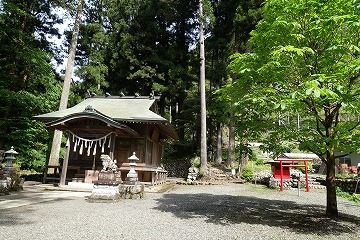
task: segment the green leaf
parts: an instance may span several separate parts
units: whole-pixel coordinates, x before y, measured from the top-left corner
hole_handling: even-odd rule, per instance
[[[313,86],[312,88],[308,88],[305,93],[307,95],[311,95],[314,89]]]

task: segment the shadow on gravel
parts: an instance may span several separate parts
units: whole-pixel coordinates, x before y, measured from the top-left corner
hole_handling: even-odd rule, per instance
[[[165,194],[163,198],[157,199],[158,203],[156,210],[173,213],[176,217],[185,219],[198,218],[205,218],[205,221],[215,224],[227,225],[240,223],[257,224],[286,228],[292,231],[306,234],[329,235],[327,234],[335,235],[347,232],[349,233],[358,231],[358,227],[360,224],[360,219],[355,216],[343,215],[336,220],[325,217],[325,210],[323,207],[314,205],[300,205],[290,201],[283,201],[279,202],[253,197],[241,196],[202,194]]]
[[[35,214],[34,213],[34,208],[32,204],[28,205],[26,205],[18,207],[6,209],[2,209],[0,212],[0,227],[3,226],[8,226],[10,227],[16,225],[28,225],[34,223],[31,221],[27,220],[27,215]],[[42,197],[32,197],[31,201],[35,204],[39,205],[40,204],[50,204],[55,201],[60,202],[70,200],[67,198],[58,198],[54,199],[54,198],[49,199]],[[45,217],[47,216],[39,216],[39,222],[43,222]]]
[[[25,217],[23,217],[23,213],[30,214],[34,213],[33,212],[33,210],[28,206],[24,206],[22,207],[21,207],[13,209],[9,209],[1,210],[0,219],[0,226],[4,226],[9,227],[16,225],[27,225],[32,223],[33,222],[27,221]]]

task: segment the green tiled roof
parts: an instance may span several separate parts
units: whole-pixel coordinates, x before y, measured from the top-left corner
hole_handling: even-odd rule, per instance
[[[87,106],[90,106],[102,114],[116,121],[147,122],[167,122],[167,120],[149,109],[154,103],[156,99],[146,98],[139,98],[133,97],[134,98],[113,97],[94,97],[92,98],[87,98],[82,102],[70,108],[63,110],[56,111],[36,116],[34,118],[41,121],[50,121],[65,117],[71,114],[80,113],[84,111]]]
[[[90,114],[96,113],[100,116],[120,123],[124,123],[128,122],[133,123],[137,122],[142,123],[149,123],[156,124],[162,133],[173,139],[179,139],[177,134],[171,125],[165,118],[150,110],[156,100],[155,98],[143,97],[116,97],[110,96],[108,97],[93,97],[85,99],[84,101],[70,108],[35,116],[34,119],[45,122],[48,124],[55,123],[70,117],[86,114],[85,108],[93,109],[96,110]]]

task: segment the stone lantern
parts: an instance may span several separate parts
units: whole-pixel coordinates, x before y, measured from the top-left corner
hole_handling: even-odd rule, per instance
[[[125,199],[128,198],[132,199],[132,198],[136,197],[143,198],[144,192],[144,184],[141,184],[138,180],[138,175],[136,171],[135,172],[135,168],[139,160],[136,156],[134,151],[132,156],[128,158],[129,162],[129,168],[130,168],[125,181],[121,184],[119,185],[119,189],[120,197]]]
[[[130,169],[127,175],[127,181],[134,182],[138,181],[138,176],[136,170],[135,172],[135,168],[137,164],[136,162],[140,160],[136,157],[135,153],[134,151],[132,156],[128,158],[129,162],[129,165]]]
[[[13,166],[13,160],[15,160],[15,155],[19,154],[14,149],[12,145],[11,149],[5,152],[5,160],[7,161],[5,166],[3,170],[4,170],[5,174],[10,175],[10,173],[15,172],[15,168]]]

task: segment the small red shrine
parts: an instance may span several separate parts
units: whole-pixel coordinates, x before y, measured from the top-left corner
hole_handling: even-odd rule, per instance
[[[306,191],[309,192],[310,190],[308,180],[308,171],[307,162],[311,162],[314,160],[312,159],[290,159],[282,157],[280,157],[271,162],[269,162],[272,166],[272,171],[275,179],[281,180],[280,181],[280,191],[284,191],[284,186],[283,181],[291,178],[290,173],[290,168],[294,167],[295,168],[304,168],[305,170],[305,177]]]

